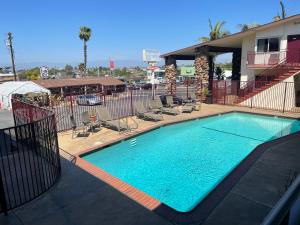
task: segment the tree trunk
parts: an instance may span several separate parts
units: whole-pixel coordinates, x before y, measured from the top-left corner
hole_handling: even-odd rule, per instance
[[[85,39],[84,41],[84,76],[88,75],[87,74],[86,72],[87,64],[87,47]]]

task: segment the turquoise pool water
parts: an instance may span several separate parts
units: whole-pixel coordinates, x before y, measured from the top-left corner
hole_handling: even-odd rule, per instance
[[[163,127],[111,146],[82,157],[86,160],[142,191],[157,199],[167,205],[180,212],[186,212],[191,210],[257,146],[262,143],[300,130],[300,122],[295,120],[241,113],[232,113],[223,115],[191,121]]]

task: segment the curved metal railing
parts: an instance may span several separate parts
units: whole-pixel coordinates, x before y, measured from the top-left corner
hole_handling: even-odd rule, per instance
[[[55,117],[54,113],[50,111],[31,105],[21,102],[13,102],[13,106],[14,118],[16,126],[2,129],[0,129],[0,211],[6,212],[10,210],[26,203],[41,195],[54,185],[60,176],[61,172],[60,160],[57,136]]]

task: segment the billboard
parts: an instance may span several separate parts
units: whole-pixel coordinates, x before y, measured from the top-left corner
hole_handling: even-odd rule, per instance
[[[40,67],[40,75],[42,79],[47,79],[48,77],[48,67],[42,66],[44,67]]]
[[[160,52],[157,50],[144,49],[143,52],[143,61],[146,62],[159,62],[160,60]]]

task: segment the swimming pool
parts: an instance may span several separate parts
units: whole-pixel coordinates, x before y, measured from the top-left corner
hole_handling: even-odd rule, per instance
[[[300,122],[296,120],[266,116],[243,113],[229,113],[227,114],[205,118],[163,127],[86,155],[82,158],[138,189],[146,193],[179,212],[187,212],[191,210],[227,176],[237,165],[261,143],[281,137],[300,130]]]

